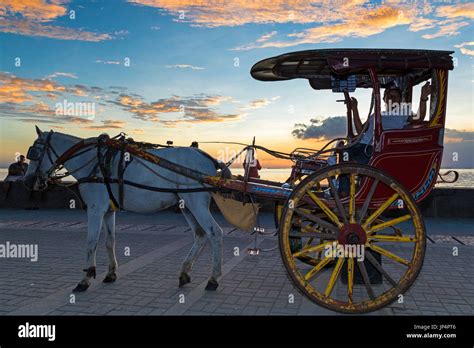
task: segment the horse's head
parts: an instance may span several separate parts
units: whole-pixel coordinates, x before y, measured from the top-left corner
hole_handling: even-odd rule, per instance
[[[30,161],[28,168],[23,181],[26,188],[30,190],[37,190],[41,191],[47,189],[47,184],[54,162],[54,161],[51,155],[52,148],[51,147],[51,138],[54,132],[52,130],[49,132],[43,132],[35,125],[38,137],[33,144],[28,150],[27,157]]]

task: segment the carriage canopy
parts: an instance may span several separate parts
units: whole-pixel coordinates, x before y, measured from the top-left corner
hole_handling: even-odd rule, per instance
[[[362,77],[367,75],[367,69],[375,68],[378,77],[383,77],[411,75],[419,82],[430,78],[432,69],[453,70],[452,51],[419,50],[405,49],[321,49],[293,52],[262,60],[254,65],[251,70],[252,77],[261,81],[277,81],[304,78],[308,79],[312,88],[317,89],[334,89],[334,80],[346,76],[359,76],[356,80],[357,87],[370,87],[370,80]]]

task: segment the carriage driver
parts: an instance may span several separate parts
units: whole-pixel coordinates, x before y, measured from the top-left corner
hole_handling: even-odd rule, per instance
[[[414,115],[411,110],[406,110],[410,105],[402,103],[402,91],[394,81],[385,89],[383,98],[386,110],[381,113],[382,119],[382,127],[384,130],[391,129],[401,129],[409,123],[414,122],[420,122],[424,120],[426,113],[428,96],[431,94],[431,86],[429,82],[424,85],[421,90],[418,113]],[[374,114],[371,114],[366,122],[369,122],[367,129],[361,137],[360,142],[347,149],[349,156],[349,161],[353,161],[365,164],[369,162],[372,151],[372,141],[374,125]],[[351,97],[351,107],[354,119],[354,124],[358,135],[361,133],[366,125],[361,122],[358,109],[358,103],[356,98]]]

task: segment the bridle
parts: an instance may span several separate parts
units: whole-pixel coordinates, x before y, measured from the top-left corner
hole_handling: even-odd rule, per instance
[[[89,146],[97,145],[97,141],[87,141],[83,140],[72,146],[62,154],[60,156],[51,144],[52,135],[55,133],[52,129],[48,134],[45,140],[38,139],[29,147],[26,158],[38,162],[36,169],[33,174],[37,181],[39,178],[44,179],[45,183],[41,190],[46,190],[48,180],[51,180],[54,184],[58,180],[71,175],[77,171],[89,165],[95,158],[71,172],[67,172],[62,174],[52,176],[53,173],[63,168],[64,163],[94,148]],[[51,161],[51,167],[43,174],[40,169],[45,156]],[[53,154],[55,158],[53,161]]]
[[[51,130],[48,134],[45,141],[41,138],[36,140],[33,145],[29,147],[26,158],[30,160],[38,162],[36,169],[33,175],[37,178],[41,178],[45,179],[43,174],[41,173],[40,168],[46,155],[52,164],[52,166],[45,173],[47,179],[54,170],[56,166],[52,156],[53,154],[56,158],[60,157],[52,146],[51,141],[52,136],[54,132]],[[44,184],[46,185],[44,189],[47,187],[47,182]]]

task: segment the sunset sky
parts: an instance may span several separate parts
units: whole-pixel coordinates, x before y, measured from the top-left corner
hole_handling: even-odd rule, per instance
[[[258,144],[280,151],[289,151],[298,146],[318,148],[331,133],[318,138],[297,139],[292,133],[297,123],[310,124],[311,119],[326,119],[346,114],[344,104],[335,102],[342,96],[326,91],[313,91],[305,80],[265,83],[252,79],[249,73],[251,66],[259,60],[291,51],[325,48],[405,48],[454,50],[455,70],[450,72],[445,157],[457,150],[461,166],[473,166],[473,161],[474,3],[453,1],[390,1],[372,2],[361,0],[346,1],[276,0],[269,1],[135,0],[124,1],[1,0],[0,8],[0,168],[14,161],[16,152],[24,153],[36,137],[33,125],[83,137],[95,136],[103,132],[113,135],[123,131],[137,140],[162,143],[172,139],[176,145],[188,145],[193,141],[233,141],[250,143],[255,135]],[[94,103],[95,117],[56,114],[57,103]],[[361,113],[367,116],[369,101],[368,91],[357,91]],[[290,164],[259,154],[263,167],[283,167]],[[239,148],[202,144],[202,148],[214,155]]]

